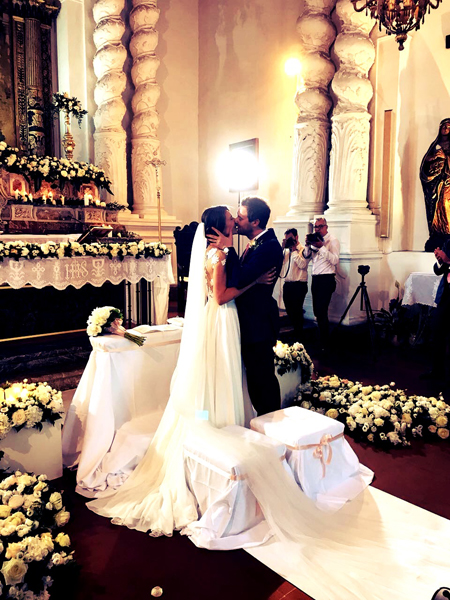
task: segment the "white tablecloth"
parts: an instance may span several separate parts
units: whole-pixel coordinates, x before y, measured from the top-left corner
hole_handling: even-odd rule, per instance
[[[169,325],[165,326],[141,326],[136,329],[146,333],[147,340],[142,348],[122,337],[110,335],[91,338],[93,349],[67,415],[63,430],[63,449],[64,465],[71,467],[78,464],[77,480],[79,493],[89,496],[94,496],[110,487],[118,485],[126,478],[146,451],[151,438],[156,430],[169,397],[171,377],[177,362],[182,329]]]
[[[164,283],[169,284],[174,282],[171,266],[171,257],[168,255],[161,258],[143,258],[125,257],[123,261],[101,257],[78,257],[58,259],[53,258],[29,260],[25,259],[14,260],[9,258],[0,263],[0,284],[8,284],[15,289],[19,289],[29,284],[38,289],[49,286],[62,290],[71,285],[77,289],[88,283],[98,287],[102,286],[107,281],[117,285],[123,281],[137,283],[142,279],[153,282],[158,276]]]
[[[407,305],[420,304],[433,307],[437,307],[434,301],[440,281],[442,276],[437,276],[433,273],[412,272],[406,280],[404,288],[403,305]]]

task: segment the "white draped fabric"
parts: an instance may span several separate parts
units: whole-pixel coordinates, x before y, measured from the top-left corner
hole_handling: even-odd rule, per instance
[[[435,307],[435,298],[442,276],[437,276],[433,273],[414,272],[410,274],[405,283],[403,300],[402,301],[403,305],[409,305],[418,304]]]
[[[152,282],[158,277],[165,283],[173,283],[174,279],[171,267],[171,257],[168,255],[161,258],[143,258],[125,257],[123,261],[101,257],[78,257],[57,259],[57,258],[36,259],[32,260],[24,259],[15,260],[11,259],[4,259],[0,264],[0,284],[7,284],[17,290],[29,284],[38,289],[51,286],[61,291],[71,285],[78,289],[88,283],[100,288],[107,281],[117,285],[123,281],[137,283],[142,279]]]
[[[170,380],[177,361],[181,336],[180,327],[169,326],[141,326],[135,329],[146,335],[146,342],[141,348],[132,342],[119,336],[111,335],[90,338],[93,350],[68,411],[63,430],[63,453],[65,466],[71,467],[78,464],[77,479],[77,491],[89,497],[96,496],[121,484],[143,456],[157,427],[165,407],[170,391]]]

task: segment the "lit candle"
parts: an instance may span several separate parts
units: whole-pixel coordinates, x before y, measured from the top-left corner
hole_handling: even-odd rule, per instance
[[[15,191],[15,199],[18,200],[19,195],[19,191],[17,188]]]
[[[98,200],[95,200],[95,202],[96,206],[100,206],[100,200],[96,199]]]
[[[89,206],[89,197],[87,193],[85,193],[84,196],[84,204],[85,206]]]
[[[27,193],[23,192],[21,193],[22,201],[26,203],[28,199]]]
[[[33,196],[31,192],[28,196],[28,197],[31,203],[32,201],[33,203]]]
[[[53,196],[53,193],[51,192],[49,192],[48,197],[51,203],[54,204],[55,204]]]
[[[64,207],[64,202],[65,198],[64,195],[61,195],[60,198],[61,203]]]
[[[45,193],[42,197],[44,205],[45,204],[47,203],[47,196]]]

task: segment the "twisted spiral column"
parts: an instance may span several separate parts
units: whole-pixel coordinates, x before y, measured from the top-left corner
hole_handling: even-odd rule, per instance
[[[161,173],[155,173],[160,160],[160,144],[157,134],[159,123],[159,116],[156,107],[160,94],[160,88],[156,80],[156,72],[160,63],[155,51],[158,41],[158,33],[155,28],[159,17],[159,11],[155,0],[134,0],[130,18],[130,24],[133,34],[130,41],[130,51],[133,58],[133,63],[131,74],[135,88],[135,92],[132,100],[133,119],[132,124],[132,163],[133,185],[133,212],[141,214],[154,214],[163,207],[158,207],[157,187],[161,185]]]
[[[329,125],[328,114],[332,105],[328,90],[328,86],[336,69],[329,57],[329,49],[335,38],[335,29],[329,16],[336,0],[306,0],[304,10],[297,22],[297,30],[303,47],[302,70],[295,101],[299,111],[294,136],[293,170],[289,216],[305,216],[311,219],[315,214],[324,213],[324,195],[327,172]]]
[[[368,78],[368,72],[375,59],[375,50],[369,34],[374,25],[374,21],[364,14],[355,11],[350,0],[337,0],[336,11],[342,25],[342,29],[335,42],[335,51],[339,59],[340,66],[332,81],[332,89],[338,99],[332,115],[332,135],[330,159],[329,194],[329,212],[367,213],[367,193],[370,133],[370,115],[367,108],[373,94],[372,85]]]
[[[123,128],[122,122],[126,109],[122,96],[126,86],[126,76],[122,69],[127,56],[127,52],[121,41],[123,35],[125,31],[125,25],[120,15],[125,5],[125,0],[98,0],[93,6],[93,14],[96,25],[93,36],[95,45],[97,49],[93,63],[97,82],[94,92],[94,99],[98,107],[94,117],[96,131],[94,135],[96,164],[103,169],[112,182],[112,187],[115,201],[127,205],[126,139],[126,133]]]

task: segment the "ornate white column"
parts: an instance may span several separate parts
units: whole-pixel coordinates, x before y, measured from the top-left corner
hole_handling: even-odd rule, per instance
[[[370,125],[370,115],[367,108],[373,94],[372,85],[368,78],[368,72],[375,60],[375,50],[369,34],[375,22],[363,13],[356,13],[350,0],[337,0],[336,11],[342,24],[342,30],[337,37],[334,48],[339,60],[339,68],[332,81],[332,89],[337,98],[337,103],[333,111],[332,122],[332,145],[330,157],[329,194],[329,212],[367,212],[367,197]]]
[[[160,160],[160,144],[157,134],[159,123],[159,116],[156,107],[160,94],[160,88],[156,80],[156,72],[160,63],[155,51],[158,41],[158,33],[155,28],[160,13],[155,0],[133,0],[133,8],[130,15],[130,23],[133,33],[130,43],[130,49],[133,59],[133,64],[131,73],[135,91],[132,101],[132,107],[134,115],[132,123],[132,163],[133,185],[133,212],[142,215],[155,215],[157,211],[157,184],[161,187],[161,168],[158,173],[158,183],[155,164]]]
[[[328,90],[328,85],[336,70],[329,56],[329,48],[335,38],[335,29],[329,17],[336,0],[306,0],[304,10],[297,22],[297,28],[304,51],[302,59],[302,69],[295,101],[299,110],[294,136],[293,170],[290,209],[287,217],[306,217],[310,219],[316,214],[324,211],[324,195],[327,172],[329,126],[328,114],[332,105]]]
[[[97,25],[94,31],[94,41],[97,51],[93,61],[95,74],[97,78],[94,94],[94,98],[98,108],[94,117],[96,131],[94,135],[95,145],[95,163],[103,169],[112,182],[112,190],[114,194],[114,201],[127,205],[126,138],[126,133],[123,128],[122,122],[126,109],[122,96],[126,86],[126,76],[122,69],[128,53],[121,42],[125,30],[125,25],[120,15],[125,5],[124,0],[98,0],[93,7],[93,16]]]

